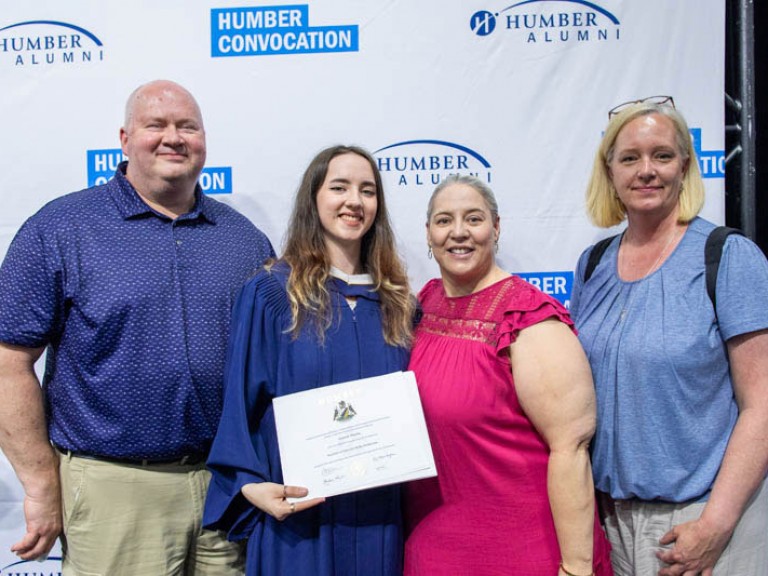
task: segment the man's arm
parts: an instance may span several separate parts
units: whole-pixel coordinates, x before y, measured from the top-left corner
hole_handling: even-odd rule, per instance
[[[12,546],[11,550],[24,560],[35,559],[46,555],[52,547],[62,528],[61,499],[57,456],[49,441],[41,387],[34,371],[34,364],[43,352],[44,348],[27,348],[0,343],[0,447],[13,467],[25,491],[24,510],[26,525],[26,533],[22,539]]]

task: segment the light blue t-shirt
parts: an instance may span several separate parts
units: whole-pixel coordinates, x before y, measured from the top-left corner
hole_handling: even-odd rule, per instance
[[[609,246],[588,282],[582,282],[590,248],[580,256],[570,308],[592,368],[597,398],[597,423],[592,458],[596,488],[618,499],[634,498],[678,502],[707,498],[723,458],[738,412],[729,372],[726,341],[734,336],[768,328],[768,262],[758,247],[744,236],[729,235],[723,250],[716,287],[717,321],[705,285],[704,246],[713,224],[698,217],[692,221],[677,248],[655,272],[636,282],[623,282],[617,275],[618,236]]]

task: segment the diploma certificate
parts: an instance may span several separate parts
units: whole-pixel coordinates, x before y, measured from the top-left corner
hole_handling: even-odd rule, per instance
[[[390,374],[343,383],[274,398],[273,405],[284,481],[287,485],[307,487],[309,491],[307,498],[324,497],[423,478],[437,475],[414,374],[410,372],[398,372]]]

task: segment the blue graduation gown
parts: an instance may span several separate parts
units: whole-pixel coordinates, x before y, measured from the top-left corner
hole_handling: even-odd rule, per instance
[[[225,375],[226,391],[222,417],[208,463],[213,475],[205,506],[204,523],[207,528],[227,531],[230,541],[248,538],[246,568],[247,576],[390,576],[402,574],[402,536],[399,486],[392,486],[328,498],[324,504],[290,516],[283,523],[253,507],[239,492],[245,483],[267,481],[283,483],[272,406],[273,397],[351,380],[405,370],[409,351],[387,345],[383,338],[378,295],[367,286],[350,286],[336,278],[329,280],[334,319],[320,346],[312,322],[306,322],[297,340],[285,331],[292,321],[285,286],[289,269],[281,262],[269,272],[261,271],[243,287],[235,306]],[[357,307],[352,311],[344,297],[357,296]]]

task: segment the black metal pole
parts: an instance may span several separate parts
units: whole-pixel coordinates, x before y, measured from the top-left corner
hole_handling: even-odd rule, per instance
[[[754,64],[755,60],[754,43],[754,7],[753,0],[741,0],[739,8],[738,31],[740,53],[739,57],[740,119],[740,138],[741,156],[740,160],[741,216],[741,227],[746,236],[752,239],[756,238],[756,142],[755,119],[755,87]]]

